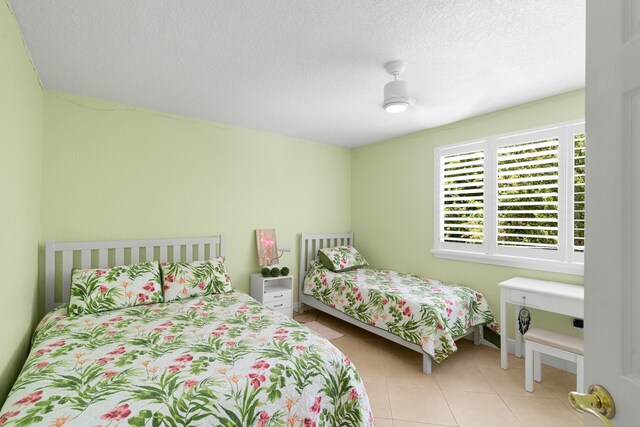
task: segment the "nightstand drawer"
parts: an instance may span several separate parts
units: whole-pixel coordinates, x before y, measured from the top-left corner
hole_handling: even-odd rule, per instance
[[[278,288],[267,291],[269,292],[264,292],[263,297],[263,304],[267,305],[272,302],[288,302],[289,306],[292,299],[292,291],[289,289],[276,289]]]
[[[280,301],[264,302],[263,304],[267,307],[277,310],[288,308],[292,307],[292,302],[290,298],[285,300]]]

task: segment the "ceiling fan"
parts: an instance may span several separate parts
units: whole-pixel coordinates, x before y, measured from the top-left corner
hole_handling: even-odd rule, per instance
[[[412,105],[412,101],[409,97],[408,92],[408,86],[406,81],[398,80],[399,74],[404,71],[405,67],[403,61],[391,61],[384,66],[387,73],[393,76],[394,80],[387,83],[384,87],[384,99],[383,108],[390,113],[399,113],[404,111]]]
[[[389,113],[401,113],[411,108],[410,114],[403,115],[404,119],[416,123],[425,128],[430,127],[437,126],[457,121],[469,116],[473,111],[478,109],[478,105],[481,105],[482,99],[475,103],[471,102],[462,103],[457,101],[445,102],[416,102],[415,98],[409,96],[408,86],[406,81],[398,79],[399,75],[405,70],[405,66],[402,61],[396,60],[386,63],[384,67],[387,73],[393,76],[393,80],[385,84],[384,89],[384,99],[382,107]]]

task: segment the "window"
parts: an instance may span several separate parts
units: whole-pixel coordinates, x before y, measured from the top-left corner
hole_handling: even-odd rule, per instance
[[[435,239],[434,255],[441,257],[579,274],[583,272],[584,235],[585,149],[584,121],[578,121],[436,148],[435,155],[436,168]]]

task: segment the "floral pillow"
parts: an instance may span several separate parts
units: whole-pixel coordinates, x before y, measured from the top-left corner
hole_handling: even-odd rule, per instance
[[[224,262],[224,258],[220,257],[209,260],[186,263],[181,262],[175,263],[162,263],[161,266],[163,280],[164,300],[168,301],[215,293],[224,293],[232,291],[231,281],[226,269]]]
[[[321,249],[318,252],[318,256],[323,265],[328,269],[337,272],[347,271],[364,266],[368,266],[369,264],[361,254],[354,248],[351,246],[348,245]]]
[[[68,310],[68,315],[73,316],[112,310],[120,308],[146,304],[163,301],[160,271],[158,262],[145,262],[137,264],[95,269],[73,269],[72,274],[71,292]]]

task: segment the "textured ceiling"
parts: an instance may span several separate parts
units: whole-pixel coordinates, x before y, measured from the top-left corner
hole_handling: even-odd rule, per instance
[[[108,0],[11,0],[12,5],[44,86],[202,119],[350,147],[374,142],[583,87],[585,54],[585,0],[402,0],[225,0]],[[388,114],[381,108],[384,85],[391,77],[384,72],[383,63],[396,59],[404,60],[407,68],[400,78],[407,80],[416,105],[402,114]]]

